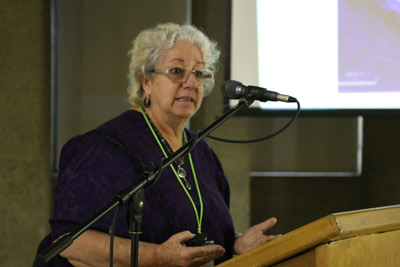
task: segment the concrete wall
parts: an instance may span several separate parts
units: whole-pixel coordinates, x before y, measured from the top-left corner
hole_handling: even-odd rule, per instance
[[[36,0],[30,1],[11,1],[1,0],[0,5],[0,115],[0,235],[0,266],[31,266],[39,240],[49,231],[47,221],[51,209],[52,181],[50,175],[49,160],[50,142],[50,34],[49,30],[50,10],[48,2]]]

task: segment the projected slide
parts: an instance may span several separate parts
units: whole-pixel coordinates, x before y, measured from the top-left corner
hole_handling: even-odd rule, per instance
[[[336,109],[341,110],[364,109],[400,109],[400,0],[307,0],[299,1],[293,0],[279,1],[257,0],[257,35],[258,85],[285,94],[291,95],[299,99],[303,110],[327,110]],[[264,109],[292,109],[291,105],[267,102],[260,105]]]
[[[339,0],[339,7],[338,11],[339,23],[339,92],[381,92],[400,91],[400,1],[392,1],[369,0],[357,1]]]

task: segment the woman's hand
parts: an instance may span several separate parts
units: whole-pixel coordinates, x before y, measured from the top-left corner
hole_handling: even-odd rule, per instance
[[[172,236],[165,242],[158,247],[156,252],[157,258],[157,262],[162,263],[162,266],[200,266],[209,262],[221,256],[225,253],[225,249],[218,245],[208,245],[196,247],[188,247],[182,243],[186,242],[194,236],[194,235],[188,231],[183,232],[179,233]]]
[[[253,226],[244,232],[240,237],[236,239],[234,246],[234,253],[241,254],[257,247],[280,236],[281,235],[264,235],[264,232],[271,228],[276,224],[277,220],[276,218],[271,218],[259,224]]]

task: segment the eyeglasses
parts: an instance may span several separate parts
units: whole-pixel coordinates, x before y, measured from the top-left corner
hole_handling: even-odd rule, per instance
[[[190,74],[191,73],[193,74],[198,84],[203,84],[204,79],[213,78],[213,74],[211,71],[203,70],[195,70],[187,69],[179,67],[172,67],[174,68],[164,69],[154,69],[149,72],[164,74],[170,79],[173,81],[178,82],[182,82],[186,81]]]

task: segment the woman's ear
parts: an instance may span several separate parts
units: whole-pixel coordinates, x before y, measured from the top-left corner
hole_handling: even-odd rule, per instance
[[[144,91],[145,95],[150,95],[151,93],[151,79],[148,78],[143,75],[141,75],[140,80],[141,80],[141,84]]]

